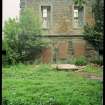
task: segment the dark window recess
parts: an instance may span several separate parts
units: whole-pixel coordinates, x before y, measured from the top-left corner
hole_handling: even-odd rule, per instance
[[[6,50],[2,50],[2,55],[6,55]]]

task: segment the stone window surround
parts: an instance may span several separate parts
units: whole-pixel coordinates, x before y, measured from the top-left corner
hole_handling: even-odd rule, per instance
[[[72,6],[72,25],[73,29],[75,29],[79,30],[83,28],[84,27],[79,27],[75,28],[74,25],[74,6],[76,6],[74,3]],[[84,26],[85,24],[85,6],[83,6],[83,16]]]
[[[51,7],[49,6],[41,6],[41,8],[42,16],[41,14],[43,22],[45,21],[47,23],[43,23],[43,29],[47,29],[51,26],[49,26],[50,24],[50,20],[48,20],[52,17],[51,16],[49,17],[51,9]],[[46,14],[44,14],[44,8],[46,10]],[[45,16],[44,17],[44,15],[45,15]]]
[[[52,15],[53,11],[53,7],[51,3],[40,3],[39,8],[39,15],[42,16],[41,6],[42,8],[42,6],[49,7],[50,7],[50,26],[49,27],[45,29],[46,28],[41,28],[44,30],[48,30],[52,27],[53,19],[52,20],[53,16]]]

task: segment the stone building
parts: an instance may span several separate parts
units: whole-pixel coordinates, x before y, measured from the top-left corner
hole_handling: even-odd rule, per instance
[[[94,59],[95,55],[96,57],[96,52],[95,52],[93,47],[85,40],[84,39],[82,34],[83,32],[83,26],[87,23],[91,25],[94,24],[94,20],[92,12],[92,6],[91,8],[92,2],[94,0],[87,0],[87,4],[80,8],[76,5],[74,4],[73,0],[21,0],[20,5],[21,9],[25,7],[32,7],[35,9],[35,13],[39,15],[42,20],[42,22],[43,32],[45,33],[45,37],[49,38],[51,42],[51,46],[48,48],[44,49],[44,50],[41,57],[43,62],[46,63],[69,63],[69,62],[72,58],[77,57],[84,56],[88,58]]]

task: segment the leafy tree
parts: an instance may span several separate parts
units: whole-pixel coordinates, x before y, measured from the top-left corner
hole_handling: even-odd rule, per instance
[[[21,52],[21,56],[23,60],[23,58],[27,59],[27,58],[31,59],[34,57],[30,55],[36,55],[36,56],[40,53],[42,49],[45,45],[46,44],[45,41],[44,42],[41,38],[42,33],[41,28],[41,21],[40,21],[38,16],[35,15],[35,10],[34,12],[33,8],[27,8],[23,10],[21,15],[20,16],[20,23],[21,33],[18,38],[23,41],[21,42],[20,43],[19,52]]]
[[[98,56],[99,60],[99,61],[104,62],[101,60],[103,53],[103,39],[104,31],[103,27],[104,23],[104,0],[93,0],[95,1],[91,1],[92,5],[92,10],[94,17],[95,21],[95,25],[93,26],[88,25],[88,22],[84,27],[84,33],[85,39],[89,41],[99,53],[99,58]],[[80,7],[80,8],[85,4],[87,4],[87,1],[85,0],[74,0],[74,3]]]
[[[17,62],[14,60],[17,60],[19,56],[18,51],[18,43],[17,38],[20,32],[20,30],[19,23],[15,20],[17,19],[9,19],[9,20],[5,22],[4,31],[4,38],[3,43],[4,41],[3,45],[4,43],[7,54],[7,57],[9,61],[15,63],[13,62]]]
[[[99,53],[101,55],[103,55],[103,39],[104,31],[103,27],[104,23],[104,5],[103,0],[95,0],[95,2],[92,7],[93,8],[93,12],[95,20],[95,25],[94,26],[90,26],[87,24],[84,28],[84,35],[87,40],[91,43],[92,43],[95,48]]]
[[[41,38],[42,33],[41,30],[41,23],[38,16],[36,16],[34,10],[31,8],[25,8],[22,12],[20,16],[20,19],[18,21],[15,19],[10,19],[5,23],[4,30],[4,41],[6,46],[6,50],[9,61],[13,63],[16,63],[21,61],[22,62],[34,59],[34,57],[37,57],[42,50],[46,45],[47,43],[43,40]]]

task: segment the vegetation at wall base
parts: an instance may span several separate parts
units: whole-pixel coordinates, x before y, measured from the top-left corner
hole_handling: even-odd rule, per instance
[[[96,64],[100,66],[104,65],[103,64],[103,59],[99,58],[101,59],[91,60],[91,63]]]
[[[75,61],[75,65],[82,66],[87,64],[88,63],[85,57],[83,56],[79,57],[77,57]]]
[[[97,76],[103,76],[103,68],[102,68],[99,66],[97,66],[93,64],[89,64],[88,66],[87,64],[83,70],[85,72],[89,73],[93,73]]]
[[[69,61],[68,60],[69,64],[74,64],[78,66],[83,66],[89,64],[89,62],[86,58],[85,56],[81,56],[77,57],[71,57]]]

